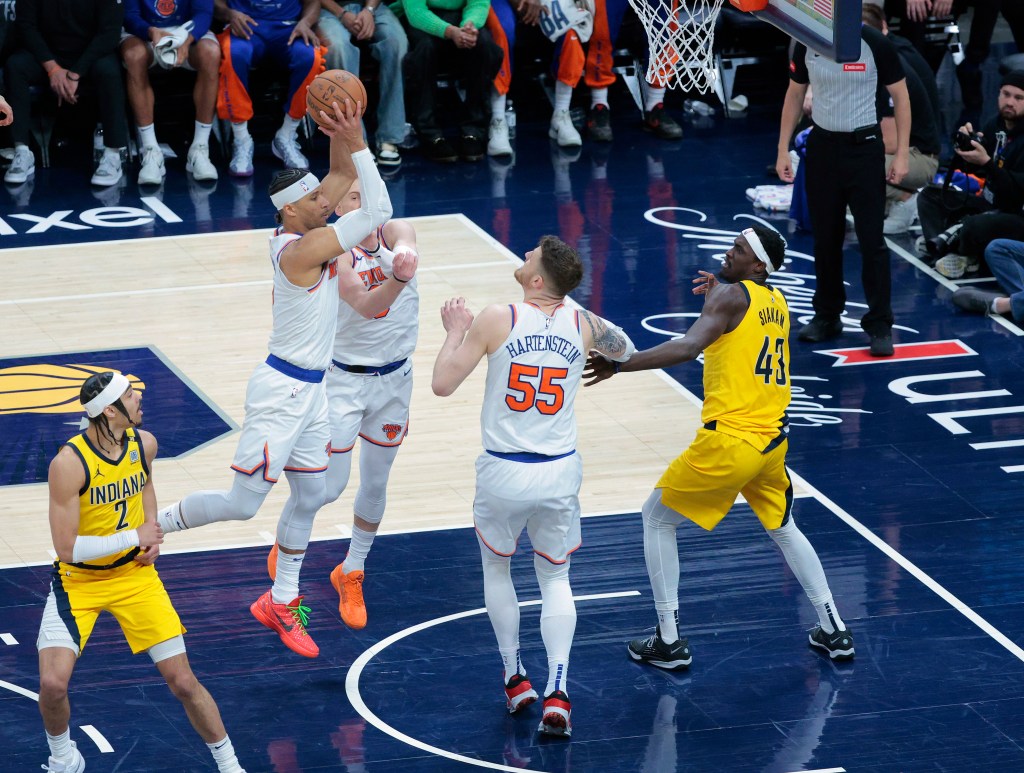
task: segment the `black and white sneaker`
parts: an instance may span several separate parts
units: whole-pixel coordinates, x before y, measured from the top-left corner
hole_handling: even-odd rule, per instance
[[[834,632],[830,634],[824,632],[820,625],[816,625],[809,633],[809,644],[828,653],[832,660],[852,660],[855,652],[852,633],[848,629]]]
[[[663,669],[673,671],[688,669],[692,660],[687,638],[680,638],[671,644],[665,643],[660,636],[660,628],[656,628],[654,635],[646,639],[638,639],[630,641],[628,648],[629,655],[635,661],[642,662]]]

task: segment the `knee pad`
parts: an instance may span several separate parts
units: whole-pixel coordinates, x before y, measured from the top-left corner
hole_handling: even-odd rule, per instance
[[[237,477],[228,495],[228,506],[238,515],[240,520],[248,520],[254,517],[259,510],[269,491],[258,490],[244,485]]]
[[[286,473],[291,490],[278,524],[277,533],[277,541],[279,546],[293,550],[305,550],[309,542],[315,516],[325,500],[326,484],[324,475],[311,475],[303,473]]]
[[[343,453],[332,453],[330,458],[326,476],[325,504],[329,504],[337,500],[347,487],[351,474],[352,452],[348,451]]]
[[[360,485],[354,503],[355,515],[371,523],[379,524],[383,517],[386,506],[388,480],[391,468],[398,452],[398,446],[384,447],[365,442],[360,446]]]

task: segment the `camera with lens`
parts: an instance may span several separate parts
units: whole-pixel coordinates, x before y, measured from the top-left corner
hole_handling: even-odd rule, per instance
[[[972,142],[981,142],[982,138],[981,134],[977,132],[968,133],[964,131],[960,130],[953,137],[953,143],[956,149],[964,152],[968,152],[974,150]]]
[[[939,259],[952,252],[956,252],[960,244],[961,232],[964,223],[960,222],[951,226],[932,239],[927,240],[926,244],[926,248],[930,256],[934,259]]]

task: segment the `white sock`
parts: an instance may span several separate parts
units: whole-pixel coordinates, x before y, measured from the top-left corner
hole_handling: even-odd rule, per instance
[[[279,136],[287,138],[296,138],[298,126],[301,120],[292,118],[290,115],[286,114],[282,124],[277,133]]]
[[[195,125],[193,145],[208,145],[212,126],[212,124],[205,124],[195,120]]]
[[[678,610],[658,611],[659,629],[660,639],[667,644],[672,644],[678,640]]]
[[[504,671],[503,673],[506,684],[513,674],[527,675],[525,668],[522,664],[518,643],[514,648],[499,648],[499,652],[502,659]]]
[[[560,81],[556,81],[555,86],[555,93],[554,112],[566,111],[570,108],[573,88],[567,84]]]
[[[272,599],[275,604],[290,604],[299,594],[299,575],[305,553],[293,554],[287,553],[279,548],[277,558],[277,566],[276,577],[272,590]]]
[[[353,524],[352,536],[347,554],[343,563],[343,569],[345,573],[364,570],[365,562],[377,532],[366,531]]]
[[[72,748],[70,744],[70,727],[61,734],[57,736],[53,736],[46,732],[47,741],[50,749],[50,755],[56,759],[61,760],[65,760],[71,757],[72,753]]]
[[[663,103],[666,90],[665,88],[658,88],[648,85],[645,96],[645,111],[649,112],[660,103]]]
[[[220,773],[237,773],[241,768],[236,756],[232,743],[229,736],[225,736],[221,741],[207,744]]]
[[[234,123],[230,124],[232,125],[233,138],[235,142],[241,142],[250,137],[246,120],[242,122]]]
[[[139,126],[138,129],[139,138],[144,149],[145,148],[158,148],[159,146],[155,133],[155,128],[153,124],[146,126]]]
[[[992,313],[999,313],[996,307],[996,303],[998,299],[994,298],[991,303],[990,305],[990,309]]]
[[[190,528],[185,521],[181,511],[181,502],[179,501],[158,511],[157,521],[161,528],[166,533],[172,533]]]
[[[544,692],[544,696],[548,696],[557,690],[561,690],[567,694],[567,678],[568,662],[554,659],[548,659],[548,680]]]
[[[492,108],[492,119],[500,118],[504,118],[504,114],[506,109],[507,98],[507,94],[499,94],[496,90],[492,90],[491,104]]]
[[[608,106],[608,88],[595,88],[591,90],[591,108],[601,105]]]

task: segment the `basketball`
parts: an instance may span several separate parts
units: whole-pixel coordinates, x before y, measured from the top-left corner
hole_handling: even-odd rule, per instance
[[[332,103],[336,101],[344,112],[346,98],[352,101],[353,105],[360,101],[365,109],[367,102],[367,95],[365,87],[359,78],[348,71],[336,69],[326,71],[316,76],[308,87],[306,97],[307,113],[319,126],[322,120],[320,113],[321,109],[329,115],[333,115]]]

